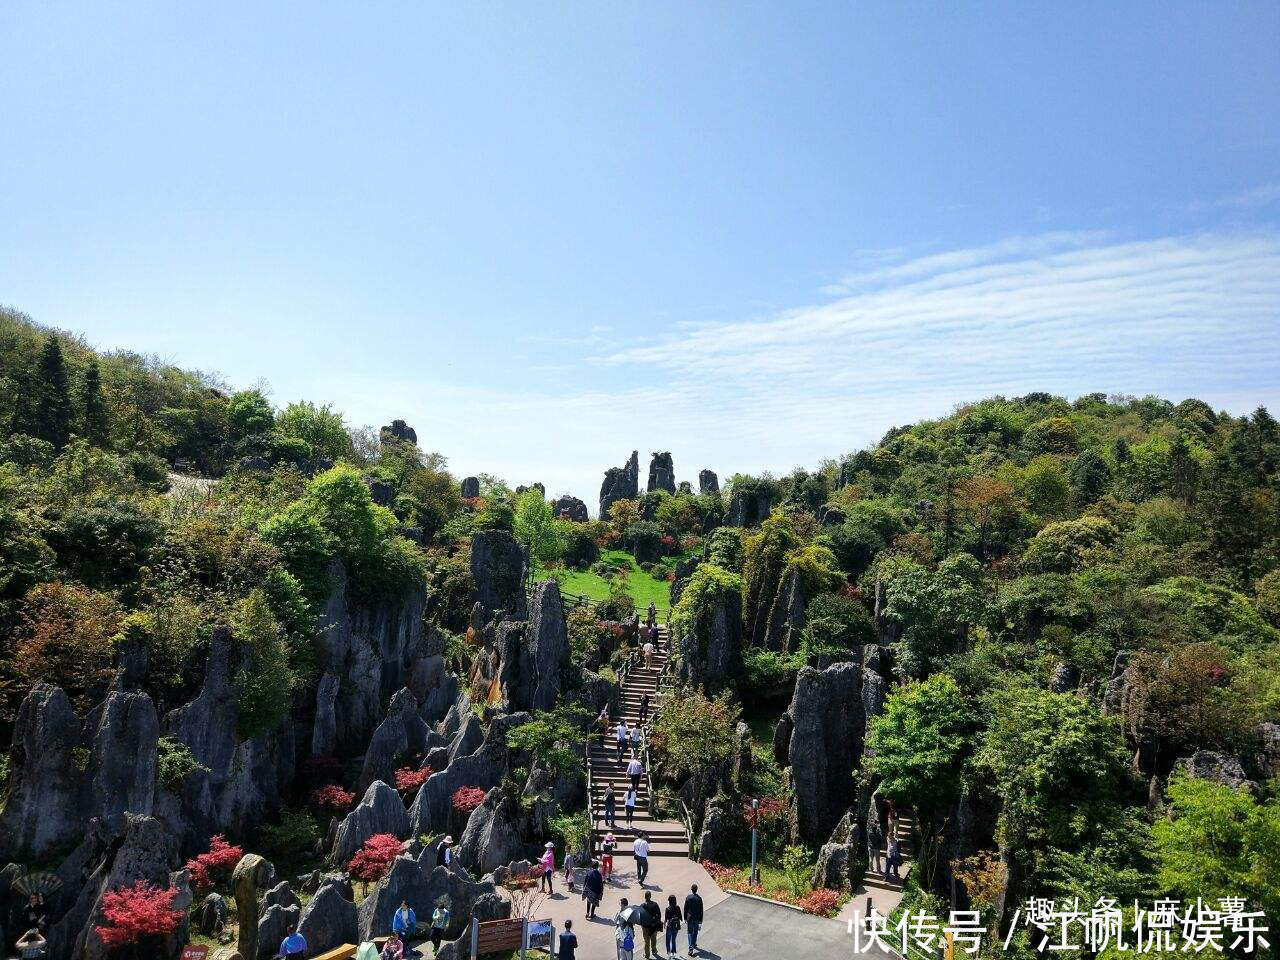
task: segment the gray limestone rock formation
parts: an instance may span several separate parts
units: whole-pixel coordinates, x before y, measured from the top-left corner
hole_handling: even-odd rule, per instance
[[[87,776],[87,794],[83,815],[102,819],[112,830],[121,827],[125,813],[151,814],[155,790],[159,720],[152,700],[144,693],[113,692],[91,713],[86,725],[92,736]]]
[[[717,473],[709,469],[704,469],[699,472],[698,480],[699,484],[699,493],[705,495],[709,494],[717,496],[720,494],[720,490]]]
[[[299,923],[299,931],[307,942],[309,950],[316,956],[345,944],[358,942],[359,934],[358,911],[350,895],[349,884],[345,890],[339,883],[324,883],[303,909]]]
[[[449,829],[452,814],[451,799],[457,789],[464,786],[479,787],[487,791],[498,784],[510,765],[510,755],[505,741],[508,730],[532,719],[529,713],[521,713],[494,716],[481,747],[470,755],[456,758],[443,770],[435,773],[420,787],[409,813],[410,829],[413,836],[438,833]]]
[[[745,528],[758,526],[769,514],[773,504],[763,491],[752,489],[733,489],[731,496],[726,525]]]
[[[475,592],[475,599],[485,611],[498,614],[499,619],[525,620],[527,616],[525,586],[526,557],[524,547],[507,531],[486,530],[473,533],[471,551],[471,570]]]
[[[676,491],[673,462],[671,454],[665,451],[652,453],[647,486],[647,491],[664,490],[674,495]]]
[[[501,657],[500,680],[504,698],[509,710],[548,710],[553,708],[566,685],[564,676],[570,665],[571,654],[564,616],[564,607],[557,582],[552,579],[538,583],[533,597],[529,623],[524,633],[501,629],[508,624],[500,624],[498,649]]]
[[[463,479],[460,484],[460,494],[463,499],[471,500],[480,496],[480,482],[478,477],[470,476]]]
[[[804,591],[803,580],[798,570],[792,570],[784,577],[767,619],[762,644],[766,649],[789,653],[798,648],[801,634],[806,622],[807,598]]]
[[[397,419],[390,424],[380,428],[380,439],[382,443],[397,441],[417,445],[417,435],[415,430],[406,424],[405,420]]]
[[[68,698],[61,688],[38,683],[30,691],[19,708],[10,755],[12,763],[9,794],[0,821],[0,855],[18,860],[43,860],[80,840],[84,823],[79,801],[84,776],[73,753],[80,747],[81,725]]]
[[[546,489],[543,483],[536,481],[528,485],[518,485],[515,489],[515,494],[517,497],[530,490],[536,490],[545,500],[546,494]]]
[[[740,591],[726,589],[707,610],[702,611],[686,633],[679,640],[681,656],[679,667],[680,677],[684,682],[705,688],[709,691],[717,691],[727,686],[740,670],[742,658],[742,632]]]
[[[522,839],[521,823],[522,815],[516,804],[498,788],[490,789],[483,803],[471,813],[459,844],[458,855],[463,865],[477,875],[488,873],[500,866],[533,853],[530,844]]]
[[[344,866],[370,837],[379,834],[393,834],[403,840],[409,834],[409,820],[402,801],[394,789],[384,782],[378,781],[370,785],[359,804],[349,813],[339,826],[332,853],[334,861]]]
[[[435,851],[428,847],[417,859],[403,854],[394,861],[387,876],[371,889],[358,908],[360,938],[365,939],[388,935],[394,912],[403,901],[419,905],[419,913],[429,915],[435,904],[442,899],[447,899],[451,913],[451,922],[445,933],[445,939],[457,938],[469,924],[474,904],[482,895],[496,893],[493,883],[486,880],[475,882],[463,873],[443,866],[434,866]]]
[[[257,950],[257,960],[268,960],[277,956],[277,951],[281,942],[291,929],[298,924],[301,912],[300,906],[294,905],[286,907],[279,904],[265,906],[258,923]]]
[[[558,498],[553,505],[553,512],[556,517],[564,517],[574,522],[585,523],[589,521],[589,515],[588,510],[584,502],[578,498],[565,494]]]
[[[788,712],[793,726],[787,752],[794,791],[793,820],[798,834],[804,842],[817,845],[825,841],[840,818],[856,799],[856,786],[851,775],[861,756],[865,722],[861,697],[862,668],[857,662],[836,663],[822,672],[809,667],[801,668]]]
[[[393,696],[385,717],[374,733],[364,759],[362,771],[357,783],[356,792],[361,793],[376,781],[394,783],[398,760],[405,755],[420,756],[424,751],[429,730],[419,714],[417,701],[408,689],[402,689]]]
[[[1247,778],[1240,762],[1235,758],[1218,752],[1206,750],[1198,750],[1189,757],[1178,762],[1177,766],[1184,768],[1189,775],[1198,779],[1208,780],[1236,789],[1253,789],[1257,786]]]
[[[605,474],[599,497],[599,515],[601,519],[607,518],[609,507],[619,499],[635,499],[639,493],[638,480],[639,474],[638,451],[633,451],[627,463],[622,467],[609,468]]]

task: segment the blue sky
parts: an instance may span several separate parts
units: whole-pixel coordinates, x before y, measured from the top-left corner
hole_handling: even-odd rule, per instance
[[[1235,413],[1280,402],[1280,8],[1268,3],[394,4],[85,4],[9,2],[0,7],[0,300],[104,347],[128,346],[221,374],[238,387],[268,380],[277,404],[301,397],[334,403],[359,425],[403,417],[462,474],[484,470],[595,500],[602,470],[633,450],[672,449],[679,478],[695,480],[698,468],[781,472],[871,443],[886,429],[992,393],[1105,391],[1199,397]]]

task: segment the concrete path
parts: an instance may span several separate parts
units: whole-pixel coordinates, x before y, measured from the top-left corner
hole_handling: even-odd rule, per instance
[[[701,865],[686,858],[673,857],[651,858],[649,874],[643,888],[636,884],[633,859],[620,857],[615,860],[616,872],[608,884],[595,921],[585,919],[585,904],[579,891],[570,895],[564,885],[562,872],[556,873],[555,894],[535,911],[538,919],[553,919],[560,932],[565,919],[572,919],[579,943],[578,960],[612,960],[616,957],[613,918],[620,908],[620,899],[625,896],[633,904],[640,903],[648,890],[664,909],[668,895],[674,894],[681,905],[692,884],[697,882],[706,910],[722,903],[727,897]],[[702,940],[713,952],[719,932],[716,928],[718,923],[704,922]],[[635,958],[643,958],[642,942],[637,934]]]
[[[698,956],[713,960],[829,960],[834,957],[865,956],[883,960],[898,960],[897,956],[874,947],[864,954],[854,954],[855,940],[844,922],[813,916],[785,905],[754,898],[732,895],[707,912],[699,944]]]

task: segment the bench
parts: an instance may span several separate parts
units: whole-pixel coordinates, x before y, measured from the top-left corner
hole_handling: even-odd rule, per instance
[[[356,953],[359,945],[351,944],[343,944],[313,958],[313,960],[350,960]],[[384,936],[372,939],[380,951],[388,938]]]

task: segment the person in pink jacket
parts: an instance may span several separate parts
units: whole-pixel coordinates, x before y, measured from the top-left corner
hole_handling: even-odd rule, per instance
[[[542,875],[540,881],[540,891],[545,883],[546,893],[553,893],[553,879],[555,868],[555,859],[554,844],[549,841],[545,844],[545,849],[540,861]]]

